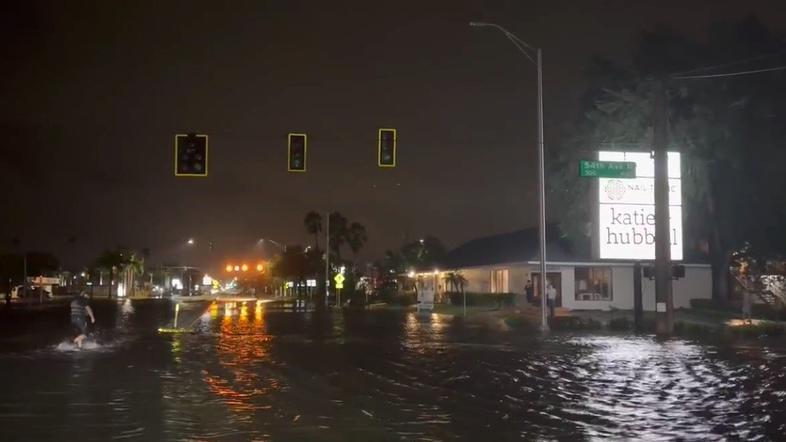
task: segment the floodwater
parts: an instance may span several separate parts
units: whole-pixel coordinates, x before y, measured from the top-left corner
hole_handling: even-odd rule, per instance
[[[786,354],[763,345],[715,347],[684,340],[659,341],[650,336],[555,333],[543,336],[464,323],[460,318],[395,311],[304,313],[265,311],[264,306],[229,309],[198,304],[181,308],[179,325],[192,327],[193,333],[158,333],[157,327],[172,327],[173,306],[166,301],[96,307],[99,319],[94,348],[72,351],[53,322],[26,327],[22,336],[0,339],[0,440],[32,440],[164,440],[236,441],[259,440],[325,440],[329,441],[562,439],[715,440],[782,440],[786,431]]]

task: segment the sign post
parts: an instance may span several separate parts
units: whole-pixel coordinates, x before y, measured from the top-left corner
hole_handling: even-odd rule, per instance
[[[336,304],[339,309],[341,305],[340,301],[340,297],[341,289],[343,289],[343,282],[345,281],[345,277],[343,273],[339,273],[334,276],[335,287],[337,290],[337,300]]]

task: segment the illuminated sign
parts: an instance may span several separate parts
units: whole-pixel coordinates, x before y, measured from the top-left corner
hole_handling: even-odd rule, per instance
[[[654,162],[648,152],[627,152],[601,151],[598,155],[599,161],[627,161],[636,163],[636,177],[627,179],[609,178],[598,178],[598,218],[599,258],[607,259],[655,260]],[[668,152],[670,236],[672,260],[683,260],[681,176],[680,154],[676,152]]]
[[[343,288],[343,283],[345,279],[343,273],[339,273],[334,276],[335,286],[338,290],[339,289]]]

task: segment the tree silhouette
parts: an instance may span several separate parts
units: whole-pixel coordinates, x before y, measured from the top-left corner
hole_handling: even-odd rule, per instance
[[[629,67],[597,59],[590,70],[589,87],[583,99],[581,113],[571,137],[549,159],[550,202],[562,221],[561,229],[570,237],[588,246],[592,213],[589,180],[577,177],[576,164],[594,149],[647,150],[651,147],[653,109],[652,78],[661,78],[667,89],[670,149],[681,151],[684,224],[686,255],[695,255],[708,250],[713,269],[713,295],[722,299],[728,296],[728,270],[732,252],[746,241],[777,251],[786,251],[786,192],[786,175],[781,170],[786,161],[786,124],[786,91],[783,72],[702,79],[679,79],[675,72],[688,72],[680,75],[719,74],[784,64],[786,60],[781,39],[769,32],[760,21],[751,17],[713,25],[705,42],[699,42],[665,27],[643,33]],[[754,60],[751,55],[771,54]]]
[[[308,233],[314,235],[315,243],[315,247],[318,251],[319,247],[319,235],[322,231],[322,216],[318,212],[314,211],[309,211],[306,215],[304,219],[304,224]]]
[[[352,222],[349,227],[347,233],[347,243],[351,250],[355,259],[356,259],[357,254],[363,246],[367,241],[368,239],[365,227],[361,224],[357,222]]]

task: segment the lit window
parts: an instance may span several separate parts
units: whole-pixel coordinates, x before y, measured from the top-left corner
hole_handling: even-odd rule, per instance
[[[491,271],[491,293],[509,293],[509,274],[508,269],[497,269]]]
[[[612,272],[610,267],[575,267],[575,299],[581,301],[612,301]]]

